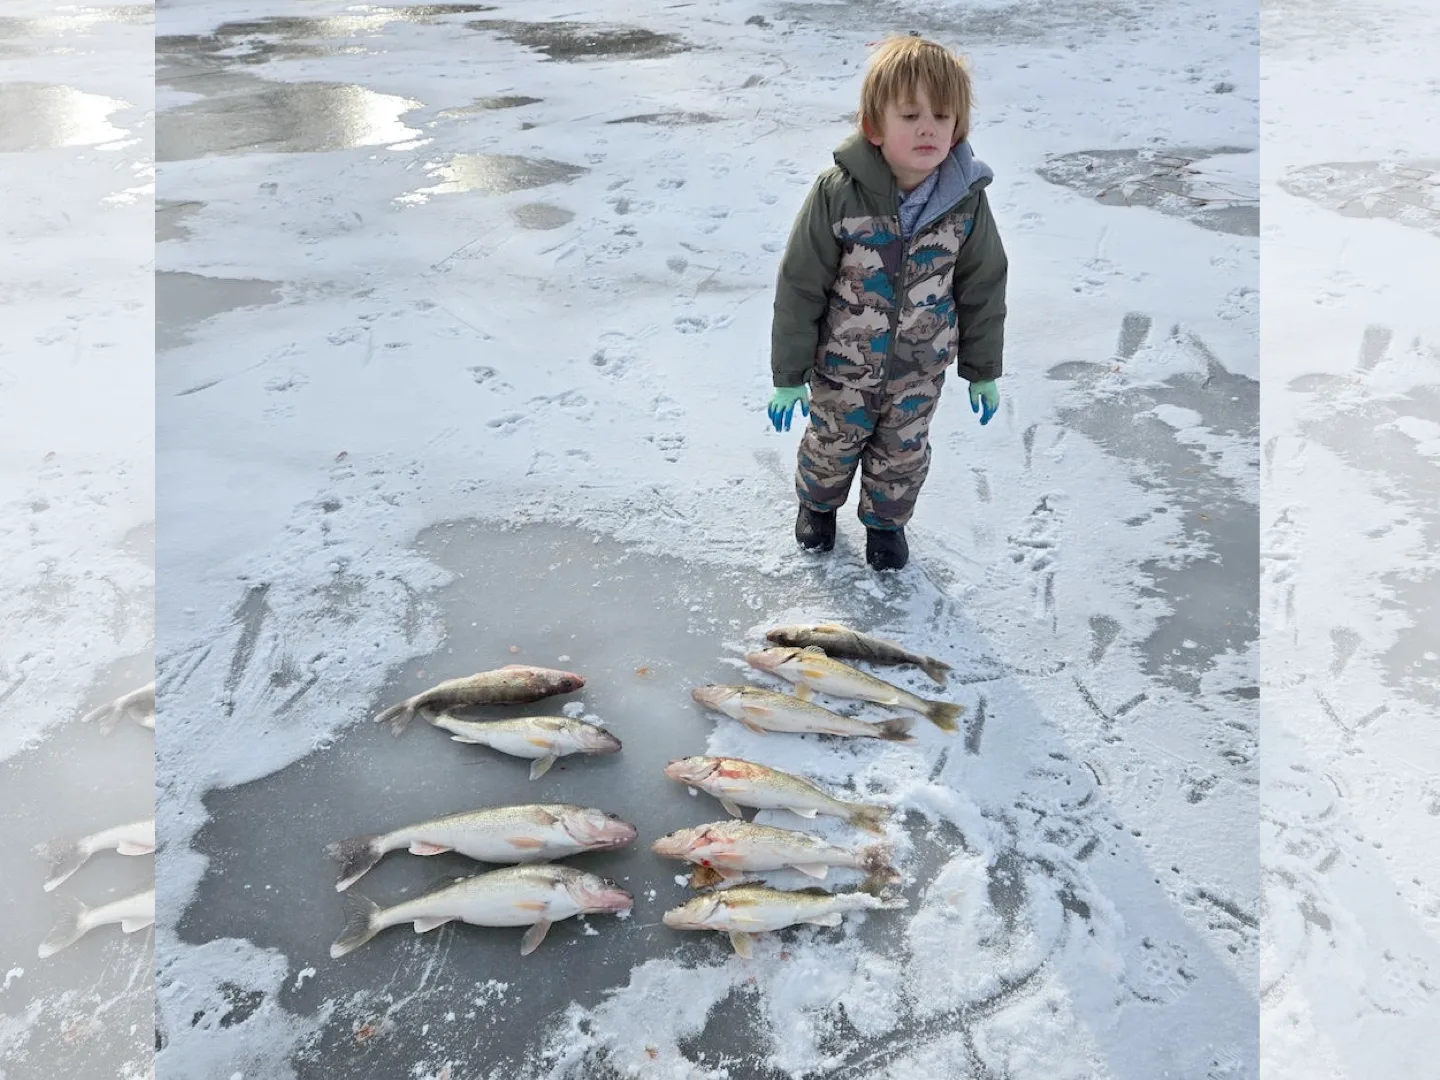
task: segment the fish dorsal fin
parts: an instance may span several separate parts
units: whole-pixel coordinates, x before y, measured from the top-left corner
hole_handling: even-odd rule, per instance
[[[826,657],[827,655],[822,647],[815,645],[807,646],[800,650],[800,655],[817,655],[821,657]]]

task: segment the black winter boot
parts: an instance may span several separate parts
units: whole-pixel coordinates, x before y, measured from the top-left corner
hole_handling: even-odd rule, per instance
[[[903,568],[908,562],[908,546],[903,527],[891,530],[867,528],[866,558],[870,566],[876,570],[897,570]]]
[[[814,510],[801,503],[796,521],[795,530],[796,540],[802,548],[808,550],[829,551],[833,549],[836,535],[836,515],[834,511],[824,512]]]

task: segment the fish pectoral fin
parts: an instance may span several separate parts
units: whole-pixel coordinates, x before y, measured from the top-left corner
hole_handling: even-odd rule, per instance
[[[743,814],[739,806],[734,802],[728,799],[721,799],[721,805],[732,817],[743,818]]]
[[[749,730],[760,735],[764,735],[768,734],[768,730],[755,722],[751,715],[751,711],[748,707],[737,719]],[[766,715],[769,713],[756,710],[757,715]]]
[[[814,878],[821,879],[827,877],[828,871],[828,866],[817,864],[795,864],[794,868],[802,873]]]
[[[455,733],[451,735],[451,740],[464,744],[477,745],[485,745],[478,739],[467,735]]]
[[[513,836],[506,838],[506,842],[515,848],[522,850],[536,850],[543,847],[543,841],[537,838],[528,836]]]
[[[733,930],[729,932],[729,939],[736,954],[747,960],[752,957],[752,939],[750,934],[744,931]]]
[[[814,629],[818,632],[824,632],[847,633],[849,632],[848,628],[841,624],[835,623],[823,623],[815,626]]]
[[[455,920],[458,916],[448,915],[442,916],[429,916],[413,919],[414,932],[418,934],[429,932],[447,923]]]
[[[844,918],[840,912],[830,912],[825,914],[819,915],[803,920],[810,924],[830,927],[840,926]]]
[[[799,808],[791,807],[791,812],[804,818],[813,819],[817,816],[817,810],[810,808]]]
[[[519,910],[526,911],[543,912],[546,908],[545,901],[515,901],[512,906]]]
[[[810,701],[813,696],[813,692],[810,686],[805,683],[797,683],[794,689],[794,696],[802,701]]]
[[[128,918],[121,921],[121,931],[127,934],[133,933],[151,926],[154,922],[154,915],[143,915],[132,918]]]
[[[448,846],[420,840],[412,840],[409,845],[408,851],[414,855],[425,856],[432,856],[454,850]]]
[[[551,754],[535,760],[530,769],[530,779],[533,781],[544,775],[551,767],[557,759],[555,755]]]
[[[153,853],[156,845],[139,842],[121,840],[116,849],[119,854],[125,856],[140,856]]]
[[[520,952],[522,956],[529,955],[541,944],[552,924],[547,920],[543,919],[530,927],[523,937]]]
[[[550,749],[551,743],[549,739],[543,736],[531,736],[525,740],[532,745],[545,749]]]
[[[802,665],[800,669],[799,674],[802,678],[816,680],[823,678],[826,673],[823,669],[813,666]]]

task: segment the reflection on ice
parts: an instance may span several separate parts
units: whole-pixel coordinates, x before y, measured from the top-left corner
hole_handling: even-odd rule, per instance
[[[401,116],[422,106],[420,101],[376,92],[355,84],[317,83],[272,84],[260,82],[254,90],[210,97],[161,112],[157,126],[156,155],[158,162],[184,160],[215,154],[286,153],[333,151],[365,146],[395,145],[420,137],[422,132],[403,123]]]
[[[409,192],[396,200],[406,204],[421,204],[434,195],[474,192],[485,194],[498,194],[568,182],[589,171],[583,167],[553,160],[501,154],[456,154],[447,162],[428,166],[427,171],[441,183]]]
[[[128,132],[111,124],[109,118],[116,111],[129,107],[127,102],[61,85],[19,82],[15,83],[0,83],[0,152],[22,152],[63,147],[105,144],[123,138]]]

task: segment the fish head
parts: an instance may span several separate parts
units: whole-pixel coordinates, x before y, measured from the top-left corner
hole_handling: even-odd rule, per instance
[[[614,816],[596,808],[566,810],[561,816],[561,823],[566,832],[588,850],[603,850],[625,846],[636,839],[638,832],[634,826]]]
[[[702,756],[694,756],[681,759],[673,760],[666,765],[664,771],[666,776],[674,780],[697,785],[709,777],[719,765],[719,761],[714,758]]]
[[[697,687],[692,690],[692,699],[704,706],[715,709],[720,709],[723,703],[733,696],[737,691],[737,687],[710,684],[705,686]]]
[[[609,754],[618,752],[622,747],[621,740],[607,730],[594,724],[584,724],[578,735],[581,751],[588,754]]]
[[[583,688],[586,684],[585,678],[581,675],[565,671],[546,669],[544,680],[553,694],[564,694],[573,692]]]
[[[675,929],[710,929],[710,921],[720,907],[722,898],[717,895],[710,894],[696,897],[678,907],[665,911],[661,919],[666,926]]]
[[[572,897],[585,913],[620,913],[630,911],[633,906],[633,895],[611,881],[592,874],[582,874],[565,886]]]
[[[799,655],[802,649],[792,647],[776,647],[745,654],[745,661],[758,670],[773,673],[781,666]]]
[[[682,859],[692,850],[703,833],[703,829],[693,828],[682,828],[652,842],[651,848],[654,853],[663,857]]]
[[[798,647],[810,628],[798,625],[777,627],[765,633],[766,639],[774,645]]]

